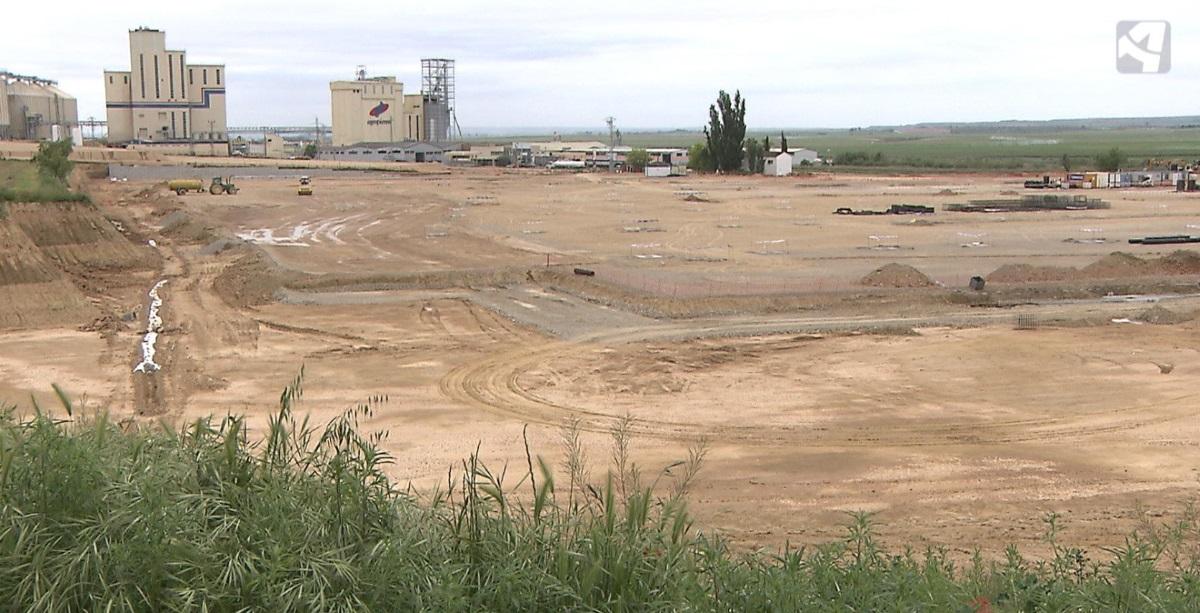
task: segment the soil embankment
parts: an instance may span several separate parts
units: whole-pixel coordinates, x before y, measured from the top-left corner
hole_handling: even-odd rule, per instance
[[[85,325],[100,316],[99,310],[79,287],[99,275],[154,268],[157,263],[153,252],[130,241],[92,205],[80,203],[20,203],[6,205],[4,217],[0,217],[0,329]]]

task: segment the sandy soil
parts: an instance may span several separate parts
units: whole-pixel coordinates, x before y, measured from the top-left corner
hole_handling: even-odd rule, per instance
[[[985,176],[642,179],[638,177],[473,170],[440,175],[370,175],[316,181],[314,197],[298,197],[290,180],[244,179],[237,197],[175,196],[149,183],[95,183],[93,198],[138,249],[154,239],[155,270],[95,271],[65,262],[62,271],[108,323],[12,327],[0,333],[0,399],[27,408],[30,391],[50,402],[50,381],[119,415],[180,422],[229,412],[264,424],[284,385],[305,368],[303,409],[322,422],[373,394],[389,399],[363,427],[386,432],[396,478],[429,488],[445,479],[447,468],[479,447],[486,459],[517,474],[525,461],[524,436],[535,452],[557,460],[560,426],[568,417],[580,420],[595,476],[607,465],[610,427],[625,414],[634,418],[635,455],[649,472],[680,458],[699,440],[710,449],[692,500],[702,529],[720,529],[744,547],[821,542],[838,535],[850,510],[877,511],[883,537],[893,542],[1001,552],[1008,543],[1040,548],[1042,514],[1053,510],[1066,516],[1064,540],[1091,548],[1119,544],[1147,510],[1171,514],[1196,493],[1200,438],[1195,419],[1198,388],[1196,271],[1170,269],[1175,296],[1125,298],[1065,292],[1067,267],[1081,270],[1116,249],[1161,257],[1172,248],[1125,245],[1132,235],[1191,233],[1200,220],[1200,198],[1155,190],[1105,190],[1087,193],[1113,202],[1108,210],[990,215],[942,212],[918,218],[833,216],[836,207],[881,209],[898,202],[940,205],[1019,190],[1019,177]],[[1003,308],[975,308],[946,292],[1006,264],[1054,266],[1053,284]],[[631,311],[605,296],[618,295],[712,303],[729,296],[783,295],[771,308],[671,319]],[[164,278],[158,372],[135,373],[149,286]],[[861,278],[891,262],[910,266],[943,287],[900,289],[864,287]],[[1156,304],[1177,325],[1140,324],[1139,316]],[[86,252],[43,241],[62,260]],[[576,280],[570,268],[592,268],[597,277]],[[256,248],[268,257],[247,266]]]

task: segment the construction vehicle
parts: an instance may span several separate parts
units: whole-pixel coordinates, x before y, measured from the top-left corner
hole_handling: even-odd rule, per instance
[[[238,191],[237,186],[232,182],[232,178],[224,179],[221,177],[214,177],[209,188],[209,193],[213,195],[220,195],[223,193],[227,195],[235,195]]]
[[[172,179],[167,184],[167,188],[181,196],[190,191],[200,192],[204,192],[204,186],[201,180],[197,179]]]
[[[311,179],[307,176],[301,176],[299,180],[298,195],[303,196],[309,196],[313,195],[313,190],[311,186]]]

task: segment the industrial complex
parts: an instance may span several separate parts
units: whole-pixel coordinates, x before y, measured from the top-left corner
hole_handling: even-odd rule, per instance
[[[228,155],[225,90],[225,66],[221,64],[188,64],[185,51],[167,49],[165,32],[144,27],[129,31],[130,71],[106,70],[104,76],[106,99],[108,137],[109,143],[146,145],[195,154]]]
[[[77,100],[58,88],[55,81],[32,76],[15,74],[0,70],[0,139],[41,140],[57,140],[76,137],[78,131]]]

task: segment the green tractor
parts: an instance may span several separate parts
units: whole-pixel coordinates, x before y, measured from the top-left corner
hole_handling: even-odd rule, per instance
[[[238,187],[232,182],[232,178],[224,179],[221,177],[214,177],[209,188],[209,193],[213,195],[219,195],[223,193],[227,195],[235,195],[238,191]]]

